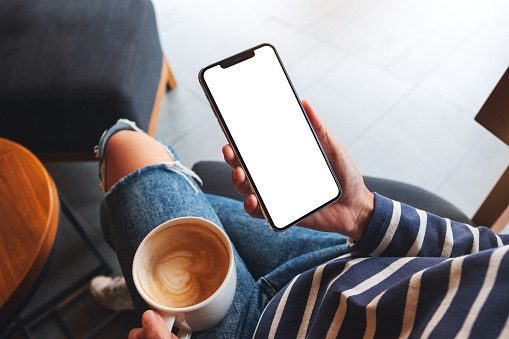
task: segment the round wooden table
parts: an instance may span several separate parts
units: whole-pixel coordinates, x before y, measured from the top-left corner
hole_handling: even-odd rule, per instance
[[[40,161],[29,151],[22,146],[9,140],[0,138],[0,325],[11,319],[21,304],[35,283],[45,264],[51,251],[55,238],[58,226],[59,210],[59,201],[56,187],[51,177]]]

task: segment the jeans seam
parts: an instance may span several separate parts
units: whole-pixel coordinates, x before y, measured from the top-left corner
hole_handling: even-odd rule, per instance
[[[277,293],[277,289],[275,289],[272,285],[265,277],[261,277],[259,280],[258,284],[260,288],[264,291],[266,295],[263,302],[264,306],[265,308],[271,300]]]

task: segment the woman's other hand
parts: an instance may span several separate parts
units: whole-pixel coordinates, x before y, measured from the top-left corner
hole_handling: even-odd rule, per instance
[[[161,316],[157,313],[151,310],[147,310],[142,317],[142,328],[136,328],[130,331],[128,339],[179,339],[175,335],[170,332],[166,326]]]

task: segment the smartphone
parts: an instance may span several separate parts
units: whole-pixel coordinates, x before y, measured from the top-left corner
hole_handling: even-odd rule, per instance
[[[283,231],[338,199],[341,194],[341,186],[324,152],[277,52],[273,45],[261,44],[203,68],[199,74],[200,83],[224,133],[233,149],[247,176],[251,188],[257,197],[264,215],[270,227],[276,231]]]

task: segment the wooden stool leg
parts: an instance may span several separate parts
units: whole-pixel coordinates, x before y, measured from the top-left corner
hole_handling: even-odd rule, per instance
[[[484,104],[475,118],[476,121],[509,146],[509,116],[507,113],[509,105],[509,67],[503,75]],[[496,233],[502,231],[509,222],[509,167],[508,167],[472,219],[478,224],[489,227]]]
[[[167,70],[167,89],[170,90],[176,87],[177,83],[170,67],[166,58],[163,55],[163,63],[165,66]]]
[[[495,233],[499,233],[509,222],[509,166],[503,174],[486,199],[472,219],[479,225],[490,227]]]
[[[160,81],[156,95],[155,101],[148,128],[147,132],[149,136],[154,136],[156,128],[161,105],[164,94],[166,90],[173,89],[177,84],[173,74],[170,68],[166,58],[163,53],[163,58],[161,74]]]

